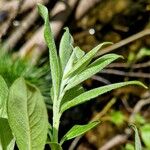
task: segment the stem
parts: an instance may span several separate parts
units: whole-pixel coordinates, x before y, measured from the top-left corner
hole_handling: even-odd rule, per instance
[[[52,141],[58,143],[58,136],[59,124],[60,120],[59,109],[58,99],[54,98],[53,111],[53,137]]]
[[[60,119],[61,115],[59,111],[60,111],[60,107],[61,101],[64,95],[65,94],[63,90],[64,86],[64,85],[63,81],[61,84],[60,93],[58,98],[54,98],[53,111],[53,137],[52,141],[58,143],[58,139],[59,127]],[[57,97],[56,95],[55,97]]]

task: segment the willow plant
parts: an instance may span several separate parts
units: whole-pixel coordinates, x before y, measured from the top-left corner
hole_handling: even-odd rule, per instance
[[[68,28],[65,28],[65,31],[61,39],[59,49],[58,55],[57,52],[49,21],[48,11],[46,7],[40,4],[39,3],[38,8],[41,15],[44,20],[44,37],[49,49],[49,57],[51,73],[52,82],[51,93],[51,98],[53,102],[53,113],[52,126],[48,121],[48,116],[43,97],[40,90],[33,84],[29,82],[22,77],[17,78],[9,88],[7,84],[2,76],[0,76],[0,149],[9,150],[13,150],[16,143],[19,150],[44,150],[45,144],[49,144],[52,150],[62,150],[62,144],[66,141],[81,135],[98,125],[100,122],[99,120],[91,122],[85,125],[74,125],[60,140],[59,133],[60,119],[63,113],[67,110],[80,104],[84,103],[112,90],[118,88],[129,85],[139,85],[145,87],[141,82],[137,81],[132,81],[117,83],[96,88],[86,91],[83,88],[81,83],[95,74],[99,72],[108,65],[112,62],[121,57],[121,56],[114,54],[107,54],[95,60],[92,60],[101,47],[111,43],[107,42],[98,45],[90,51],[86,53],[79,48],[73,46],[73,39],[70,33]]]
[[[54,40],[49,21],[48,11],[46,7],[40,4],[38,6],[41,15],[45,23],[44,26],[44,37],[49,49],[49,55],[51,72],[52,80],[51,97],[53,101],[53,123],[51,127],[51,137],[50,141],[51,149],[62,149],[61,145],[67,140],[69,140],[83,134],[96,126],[101,122],[99,121],[94,121],[89,123],[85,125],[75,125],[64,135],[59,142],[59,131],[60,119],[63,113],[67,110],[78,105],[93,99],[98,96],[117,88],[122,87],[128,85],[136,84],[145,87],[141,82],[137,81],[132,81],[117,83],[96,88],[85,92],[81,84],[84,81],[100,71],[112,62],[119,58],[122,58],[122,56],[114,54],[107,54],[93,61],[92,60],[97,53],[104,45],[111,44],[110,42],[105,42],[97,46],[87,53],[86,53],[78,47],[73,47],[73,38],[69,32],[69,28],[65,28],[65,31],[61,39],[59,47],[59,54],[57,54],[56,46]]]

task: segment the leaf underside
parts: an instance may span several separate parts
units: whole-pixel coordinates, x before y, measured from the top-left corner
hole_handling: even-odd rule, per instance
[[[44,149],[44,147],[46,140],[48,128],[48,124],[47,113],[43,98],[39,90],[35,87],[31,85],[27,84],[23,78],[18,78],[13,84],[10,88],[8,100],[8,119],[10,126],[11,129],[15,137],[17,145],[20,150],[40,150]]]

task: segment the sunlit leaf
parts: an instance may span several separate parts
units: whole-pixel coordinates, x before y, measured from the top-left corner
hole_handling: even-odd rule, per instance
[[[67,28],[64,29],[66,30],[61,39],[59,49],[60,63],[61,63],[62,71],[64,71],[66,65],[70,57],[73,50],[73,45],[72,47],[73,41],[73,39],[70,33],[69,34],[69,29]]]
[[[14,150],[15,140],[13,136],[10,128],[8,122],[8,120],[4,118],[0,118],[0,150]]]
[[[81,135],[85,133],[90,130],[96,126],[101,122],[99,121],[94,121],[92,122],[91,122],[85,125],[76,125],[71,128],[63,137],[64,138],[62,138],[60,143],[62,144],[64,141],[69,140],[76,137]]]
[[[138,131],[135,125],[131,124],[133,125],[130,125],[134,131],[135,133],[135,150],[142,150],[142,147],[141,142]]]
[[[61,113],[70,108],[83,103],[92,99],[98,96],[108,92],[114,89],[129,85],[138,85],[142,86],[146,88],[145,85],[144,86],[141,82],[137,81],[127,81],[129,82],[114,83],[116,84],[107,85],[102,87],[96,88],[81,94],[82,95],[80,95],[76,97],[72,100],[62,105],[61,109]]]
[[[140,128],[141,134],[142,139],[145,145],[149,148],[150,148],[150,122],[148,125],[148,123],[144,125]]]
[[[75,47],[73,50],[73,51],[67,64],[64,71],[64,78],[68,72],[72,70],[73,67],[78,61],[80,59],[84,56],[85,52],[78,47]]]
[[[8,93],[8,89],[7,85],[2,76],[0,76],[0,118],[7,118],[6,104],[7,102]]]
[[[71,75],[73,74],[77,74],[77,73],[82,71],[91,61],[96,54],[99,50],[100,48],[101,50],[102,46],[109,44],[111,43],[109,42],[105,42],[101,44],[100,44],[94,48],[86,54],[85,53],[84,57],[81,58],[80,61],[77,62],[70,71],[66,74],[66,78]]]
[[[48,46],[49,50],[49,54],[50,66],[52,78],[52,80],[54,91],[54,96],[58,95],[59,91],[60,79],[61,77],[59,61],[57,54],[56,48],[53,35],[51,29],[49,21],[48,11],[46,7],[40,4],[38,4],[38,8],[41,15],[45,23],[44,26],[44,34],[45,40]]]
[[[105,55],[98,59],[88,66],[87,65],[87,69],[86,69],[80,73],[75,76],[75,77],[71,79],[69,83],[66,87],[66,90],[70,89],[75,86],[79,84],[89,78],[95,74],[99,72],[109,64],[115,60],[121,57],[121,56],[114,54],[108,54],[106,55]]]
[[[11,129],[15,137],[17,145],[19,149],[20,150],[28,149],[29,150],[40,150],[44,149],[45,142],[46,142],[48,127],[48,120],[47,113],[43,98],[40,92],[37,88],[32,85],[26,84],[24,79],[22,78],[18,78],[13,84],[10,88],[8,100],[8,121]]]

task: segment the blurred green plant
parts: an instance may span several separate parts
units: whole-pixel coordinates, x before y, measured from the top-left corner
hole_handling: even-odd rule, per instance
[[[20,77],[24,77],[27,81],[35,85],[39,88],[43,95],[48,107],[51,107],[51,103],[49,99],[50,99],[49,92],[49,86],[51,86],[51,80],[49,68],[49,65],[45,63],[40,66],[34,65],[32,65],[29,61],[18,58],[13,58],[11,54],[5,53],[6,54],[1,53],[0,58],[0,75],[4,78],[9,88],[13,82],[18,78]],[[0,50],[3,51],[3,49]]]

